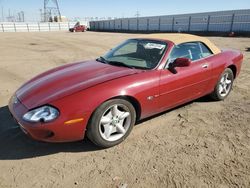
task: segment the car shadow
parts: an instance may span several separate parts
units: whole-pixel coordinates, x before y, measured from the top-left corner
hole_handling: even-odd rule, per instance
[[[48,143],[36,141],[30,138],[23,133],[19,127],[19,126],[13,119],[11,115],[7,106],[0,108],[0,160],[15,160],[35,157],[48,155],[61,152],[86,152],[90,151],[101,150],[93,144],[87,139],[84,139],[83,141],[71,143]]]
[[[248,47],[244,50],[247,52],[250,52],[250,47]]]
[[[205,103],[210,102],[208,103],[214,102],[218,102],[213,100],[208,96],[204,96],[204,97],[199,98],[193,101],[191,101],[182,105],[176,107],[160,113],[149,117],[141,120],[137,122],[136,121],[136,125],[138,125],[145,122],[158,117],[163,115],[167,113],[175,110],[180,109],[186,106],[188,106],[196,102],[199,103]]]
[[[16,160],[36,157],[49,155],[62,152],[89,152],[98,150],[102,150],[90,142],[87,138],[82,141],[70,143],[48,143],[36,141],[30,138],[22,132],[18,124],[14,120],[11,115],[7,106],[0,108],[0,160]],[[189,105],[194,102],[212,102],[208,97],[203,97],[196,100],[175,108],[142,120],[135,124],[138,125],[149,120],[160,116],[166,113],[183,107]]]

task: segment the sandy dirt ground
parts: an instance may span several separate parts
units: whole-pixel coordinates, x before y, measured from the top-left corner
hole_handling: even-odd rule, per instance
[[[60,65],[81,60],[92,59],[101,55],[110,48],[128,38],[135,37],[135,34],[104,33],[87,32],[83,33],[74,33],[53,32],[49,33],[0,33],[0,178],[0,187],[20,187],[24,188],[35,187],[217,187],[221,188],[230,187],[250,187],[250,42],[250,38],[232,38],[208,37],[221,48],[233,48],[241,50],[244,54],[245,58],[240,77],[236,81],[232,92],[226,100],[221,102],[213,102],[206,98],[202,98],[183,106],[138,123],[126,141],[119,145],[110,149],[100,150],[87,140],[81,142],[60,144],[50,144],[33,141],[24,135],[12,119],[6,106],[11,95],[21,84],[41,72]]]

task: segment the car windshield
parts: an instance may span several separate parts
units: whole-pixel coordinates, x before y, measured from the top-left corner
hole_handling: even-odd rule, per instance
[[[108,52],[107,54],[102,57],[98,59],[99,61],[117,66],[122,66],[131,68],[146,69],[152,69],[156,67],[160,61],[163,55],[167,48],[167,43],[159,41],[154,40],[140,39],[130,39]]]

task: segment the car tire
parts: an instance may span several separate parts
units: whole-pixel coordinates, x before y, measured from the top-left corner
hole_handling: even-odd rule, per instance
[[[126,100],[120,99],[113,99],[108,101],[107,101],[100,105],[95,111],[91,117],[90,121],[87,128],[87,136],[93,143],[102,148],[108,148],[116,145],[120,143],[125,140],[132,130],[136,120],[136,113],[135,109],[131,103]]]
[[[228,96],[232,89],[234,79],[234,75],[231,69],[229,68],[227,68],[221,75],[215,87],[214,91],[210,95],[211,98],[217,101],[219,101],[223,100]]]

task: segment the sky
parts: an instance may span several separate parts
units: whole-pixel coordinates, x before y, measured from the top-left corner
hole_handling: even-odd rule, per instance
[[[72,19],[72,18],[77,17],[83,18],[86,17],[119,17],[135,17],[137,10],[141,16],[150,16],[167,15],[176,14],[191,13],[204,12],[225,10],[244,9],[250,9],[250,0],[239,0],[235,1],[225,0],[210,0],[208,1],[196,0],[131,0],[58,0],[60,9],[62,15]],[[17,12],[24,11],[25,15],[26,21],[40,21],[40,16],[39,9],[43,9],[43,0],[0,0],[0,21],[2,14],[2,9],[4,13],[4,17],[8,15],[9,9],[12,14],[17,14]]]

